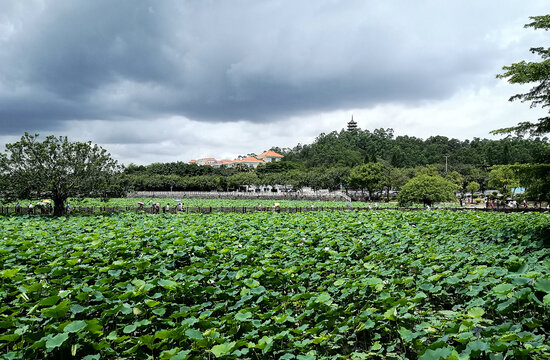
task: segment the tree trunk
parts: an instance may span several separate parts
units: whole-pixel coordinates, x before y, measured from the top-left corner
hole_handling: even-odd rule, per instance
[[[53,216],[57,217],[62,216],[65,214],[65,199],[55,199],[54,197],[54,211]]]

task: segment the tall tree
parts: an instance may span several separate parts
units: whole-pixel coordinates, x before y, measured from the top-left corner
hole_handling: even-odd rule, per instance
[[[480,184],[474,181],[471,182],[467,184],[469,185],[466,186],[466,190],[472,194],[472,195],[480,189]]]
[[[89,196],[94,197],[107,197],[116,175],[122,169],[106,150],[90,142],[69,142],[67,137],[47,136],[44,141],[38,141],[38,134],[33,135],[25,134],[20,141],[6,145],[6,153],[0,157],[0,173],[7,180],[5,186],[5,197],[10,198],[23,198],[30,199],[51,198],[54,202],[54,216],[62,216],[65,212],[65,202],[70,197]]]
[[[504,73],[497,75],[498,78],[507,79],[510,84],[535,84],[528,92],[514,95],[508,100],[512,101],[519,100],[523,102],[530,102],[532,107],[540,106],[544,108],[550,107],[550,47],[536,47],[530,49],[531,53],[540,56],[541,62],[528,62],[524,61],[503,67]],[[547,199],[550,188],[550,157],[546,151],[546,156],[536,157],[537,164],[518,165],[504,169],[496,169],[490,172],[498,171],[492,177],[493,183],[504,173],[513,172],[515,176],[509,176],[518,182],[518,178],[528,188],[527,196],[538,200]],[[515,132],[519,134],[526,133],[533,135],[542,135],[550,132],[550,116],[544,116],[536,122],[522,122],[513,127],[496,130],[492,133],[506,133]],[[550,28],[550,15],[529,17],[533,21],[527,24],[524,28],[543,29],[547,32]]]
[[[462,175],[456,171],[449,172],[451,173],[446,174],[445,179],[457,185],[458,190],[461,191],[464,187],[464,179]]]
[[[518,187],[520,184],[517,174],[513,172],[512,166],[508,165],[498,165],[492,167],[489,173],[489,186],[498,189],[502,194],[509,195],[511,194],[512,188]]]
[[[504,73],[497,75],[497,78],[507,79],[509,83],[516,84],[535,84],[528,92],[514,95],[508,100],[513,101],[519,100],[523,102],[530,102],[532,107],[540,106],[545,107],[550,107],[550,48],[546,47],[536,47],[530,49],[530,52],[540,57],[542,61],[538,62],[531,62],[521,61],[508,66],[503,67]],[[493,131],[493,133],[508,133],[512,132],[523,133],[529,133],[533,135],[538,135],[550,132],[550,117],[546,116],[538,119],[538,122],[522,122],[513,127],[506,128]],[[533,21],[525,25],[525,28],[542,29],[546,30],[550,29],[550,15],[529,17]]]
[[[520,165],[511,165],[510,167],[514,172],[519,180],[520,185],[526,188],[526,196],[530,199],[539,202],[539,206],[542,201],[550,202],[550,183],[549,179],[550,169],[550,164],[522,164]]]
[[[373,191],[380,190],[383,185],[384,168],[382,164],[378,163],[371,162],[366,164],[365,164],[354,167],[351,171],[349,178],[349,182],[352,187],[357,187],[362,190],[366,189],[368,192],[369,201],[371,199]]]
[[[383,169],[380,185],[382,186],[385,191],[387,201],[391,200],[390,199],[390,191],[400,187],[405,184],[407,180],[405,175],[403,171],[391,165],[390,162],[385,161],[381,162]]]
[[[350,173],[351,169],[348,167],[334,167],[326,170],[326,185],[329,190],[337,190],[341,188],[346,186]]]
[[[228,178],[228,185],[233,188],[238,188],[241,186],[254,185],[258,185],[260,181],[259,180],[258,176],[253,172],[238,172]]]

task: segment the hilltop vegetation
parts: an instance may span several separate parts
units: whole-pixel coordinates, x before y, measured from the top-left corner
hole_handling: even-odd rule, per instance
[[[301,162],[308,167],[327,166],[354,166],[371,161],[384,161],[397,168],[411,168],[433,164],[445,165],[444,155],[449,157],[450,169],[459,171],[471,167],[476,168],[521,163],[539,162],[549,150],[544,147],[548,144],[548,139],[542,138],[526,139],[522,137],[513,137],[497,140],[491,140],[475,138],[471,140],[460,140],[439,136],[433,136],[424,140],[420,138],[409,136],[393,136],[393,129],[378,129],[372,131],[360,130],[353,131],[335,131],[328,134],[320,134],[312,145],[299,145],[284,152],[285,160]]]
[[[457,191],[463,191],[472,183],[478,184],[481,191],[489,189],[491,178],[498,177],[498,170],[491,174],[498,166],[512,167],[516,164],[545,164],[550,157],[550,146],[547,138],[526,139],[520,136],[496,140],[477,139],[461,141],[440,136],[431,137],[425,140],[407,136],[394,137],[391,129],[378,129],[372,132],[366,130],[344,131],[321,134],[311,145],[299,145],[292,149],[273,149],[285,156],[283,161],[259,165],[256,169],[244,167],[236,168],[216,168],[180,162],[172,163],[157,163],[146,166],[129,165],[124,172],[123,178],[126,187],[136,190],[220,190],[236,190],[241,185],[282,185],[296,189],[306,186],[315,189],[327,189],[354,188],[376,193],[398,190],[414,176],[426,174],[443,176],[458,186]],[[377,174],[366,188],[358,184],[368,184],[352,176],[352,171],[366,164],[377,169]],[[548,191],[542,186],[538,186],[539,191],[528,196],[535,200],[548,199]],[[538,177],[523,177],[520,186],[529,187]],[[504,193],[510,192],[509,183],[502,183],[498,190]],[[449,160],[446,167],[445,156]]]

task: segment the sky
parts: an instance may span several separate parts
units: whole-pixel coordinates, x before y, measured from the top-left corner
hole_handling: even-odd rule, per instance
[[[0,148],[19,139],[25,132],[68,136],[72,141],[91,141],[100,145],[122,164],[185,161],[204,157],[227,158],[261,152],[275,146],[285,148],[312,143],[319,134],[342,130],[352,116],[361,129],[393,128],[395,134],[425,138],[438,135],[459,139],[496,138],[488,132],[524,121],[534,121],[546,111],[530,108],[529,104],[507,101],[510,96],[529,89],[496,78],[502,67],[523,60],[536,60],[528,48],[548,45],[548,32],[523,28],[531,16],[548,14],[548,0],[416,0],[277,0],[188,1],[176,0],[55,0],[0,0]]]

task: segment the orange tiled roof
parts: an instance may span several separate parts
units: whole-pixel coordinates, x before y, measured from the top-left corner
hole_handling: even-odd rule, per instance
[[[277,153],[271,150],[267,150],[269,151],[265,151],[261,154],[256,157],[284,157],[284,156]]]

